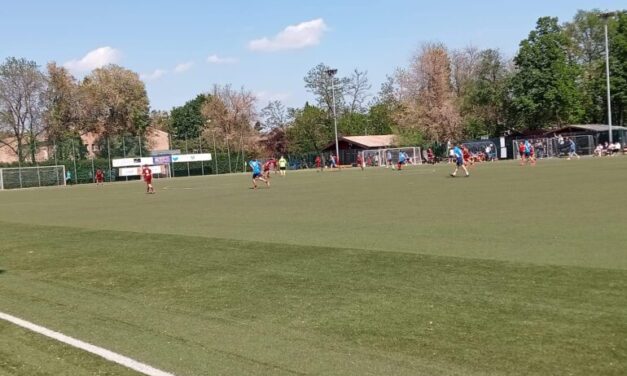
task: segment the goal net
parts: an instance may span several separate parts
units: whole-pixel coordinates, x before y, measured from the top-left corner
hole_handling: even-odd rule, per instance
[[[422,164],[422,156],[420,147],[406,147],[402,148],[395,148],[381,149],[383,157],[383,164],[387,163],[391,156],[392,164],[398,163],[400,152],[405,152],[407,159],[407,164],[416,164],[414,165]]]
[[[366,150],[362,151],[363,162],[366,167],[384,167],[388,165],[388,159],[391,160],[391,164],[394,165],[398,162],[400,153],[405,152],[407,159],[406,163],[418,165],[423,163],[422,153],[420,147],[406,147],[402,148],[394,148],[371,150]]]
[[[56,166],[23,167],[19,168],[0,168],[0,190],[5,189],[16,189],[34,187],[50,186],[65,185],[65,166],[61,165]]]

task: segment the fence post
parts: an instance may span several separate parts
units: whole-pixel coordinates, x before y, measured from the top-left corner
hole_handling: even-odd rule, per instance
[[[189,154],[188,147],[188,139],[186,134],[185,138],[186,154]],[[187,166],[188,178],[190,175],[190,162],[187,162]]]
[[[75,146],[74,144],[74,140],[72,137],[72,146],[73,160],[74,172],[74,176],[75,184],[78,184],[77,175],[76,156]]]
[[[213,141],[214,157],[215,165],[215,169],[214,174],[218,175],[218,162],[217,157],[218,159],[216,148],[215,136],[215,132],[216,131],[212,130]]]
[[[203,136],[199,135],[199,147],[201,155],[203,153],[202,146],[202,137]],[[203,177],[205,175],[204,168],[204,161],[201,160],[201,173]]]
[[[110,145],[110,140],[108,134],[107,136],[107,153],[109,172],[109,182],[113,181],[112,180],[112,170]]]

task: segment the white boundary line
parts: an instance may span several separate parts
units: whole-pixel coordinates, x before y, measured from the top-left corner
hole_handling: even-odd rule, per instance
[[[32,323],[2,312],[0,312],[0,319],[10,322],[21,327],[80,349],[91,353],[108,360],[149,376],[175,376],[172,374],[155,368],[127,357],[105,349],[82,341],[63,334]]]

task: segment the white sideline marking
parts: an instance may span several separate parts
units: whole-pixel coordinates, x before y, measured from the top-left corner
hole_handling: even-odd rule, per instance
[[[10,322],[16,325],[72,346],[91,353],[131,369],[149,376],[175,376],[175,375],[155,368],[127,357],[105,349],[82,341],[63,334],[32,323],[2,312],[0,312],[0,319]]]

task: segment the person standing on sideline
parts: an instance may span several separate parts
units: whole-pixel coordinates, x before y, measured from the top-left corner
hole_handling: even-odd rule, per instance
[[[287,160],[282,155],[278,162],[279,166],[280,174],[281,176],[285,176],[286,174],[287,164]]]
[[[267,184],[265,185],[269,187],[269,181],[268,181],[262,177],[262,166],[260,162],[256,159],[254,159],[249,162],[249,166],[251,167],[252,171],[252,175],[253,189],[257,189],[257,187],[256,180],[260,180]]]
[[[580,159],[580,157],[576,152],[576,146],[575,142],[571,138],[567,138],[567,140],[569,148],[569,152],[567,160],[569,160],[573,157],[577,157],[577,159]]]
[[[453,173],[451,173],[451,177],[456,177],[459,167],[460,167],[464,170],[466,178],[467,177],[469,177],[469,173],[465,165],[463,156],[463,152],[462,150],[457,143],[456,143],[454,148],[453,149],[456,161],[456,167]]]
[[[391,151],[388,150],[386,153],[386,168],[391,167],[393,167],[392,160],[392,155]]]

